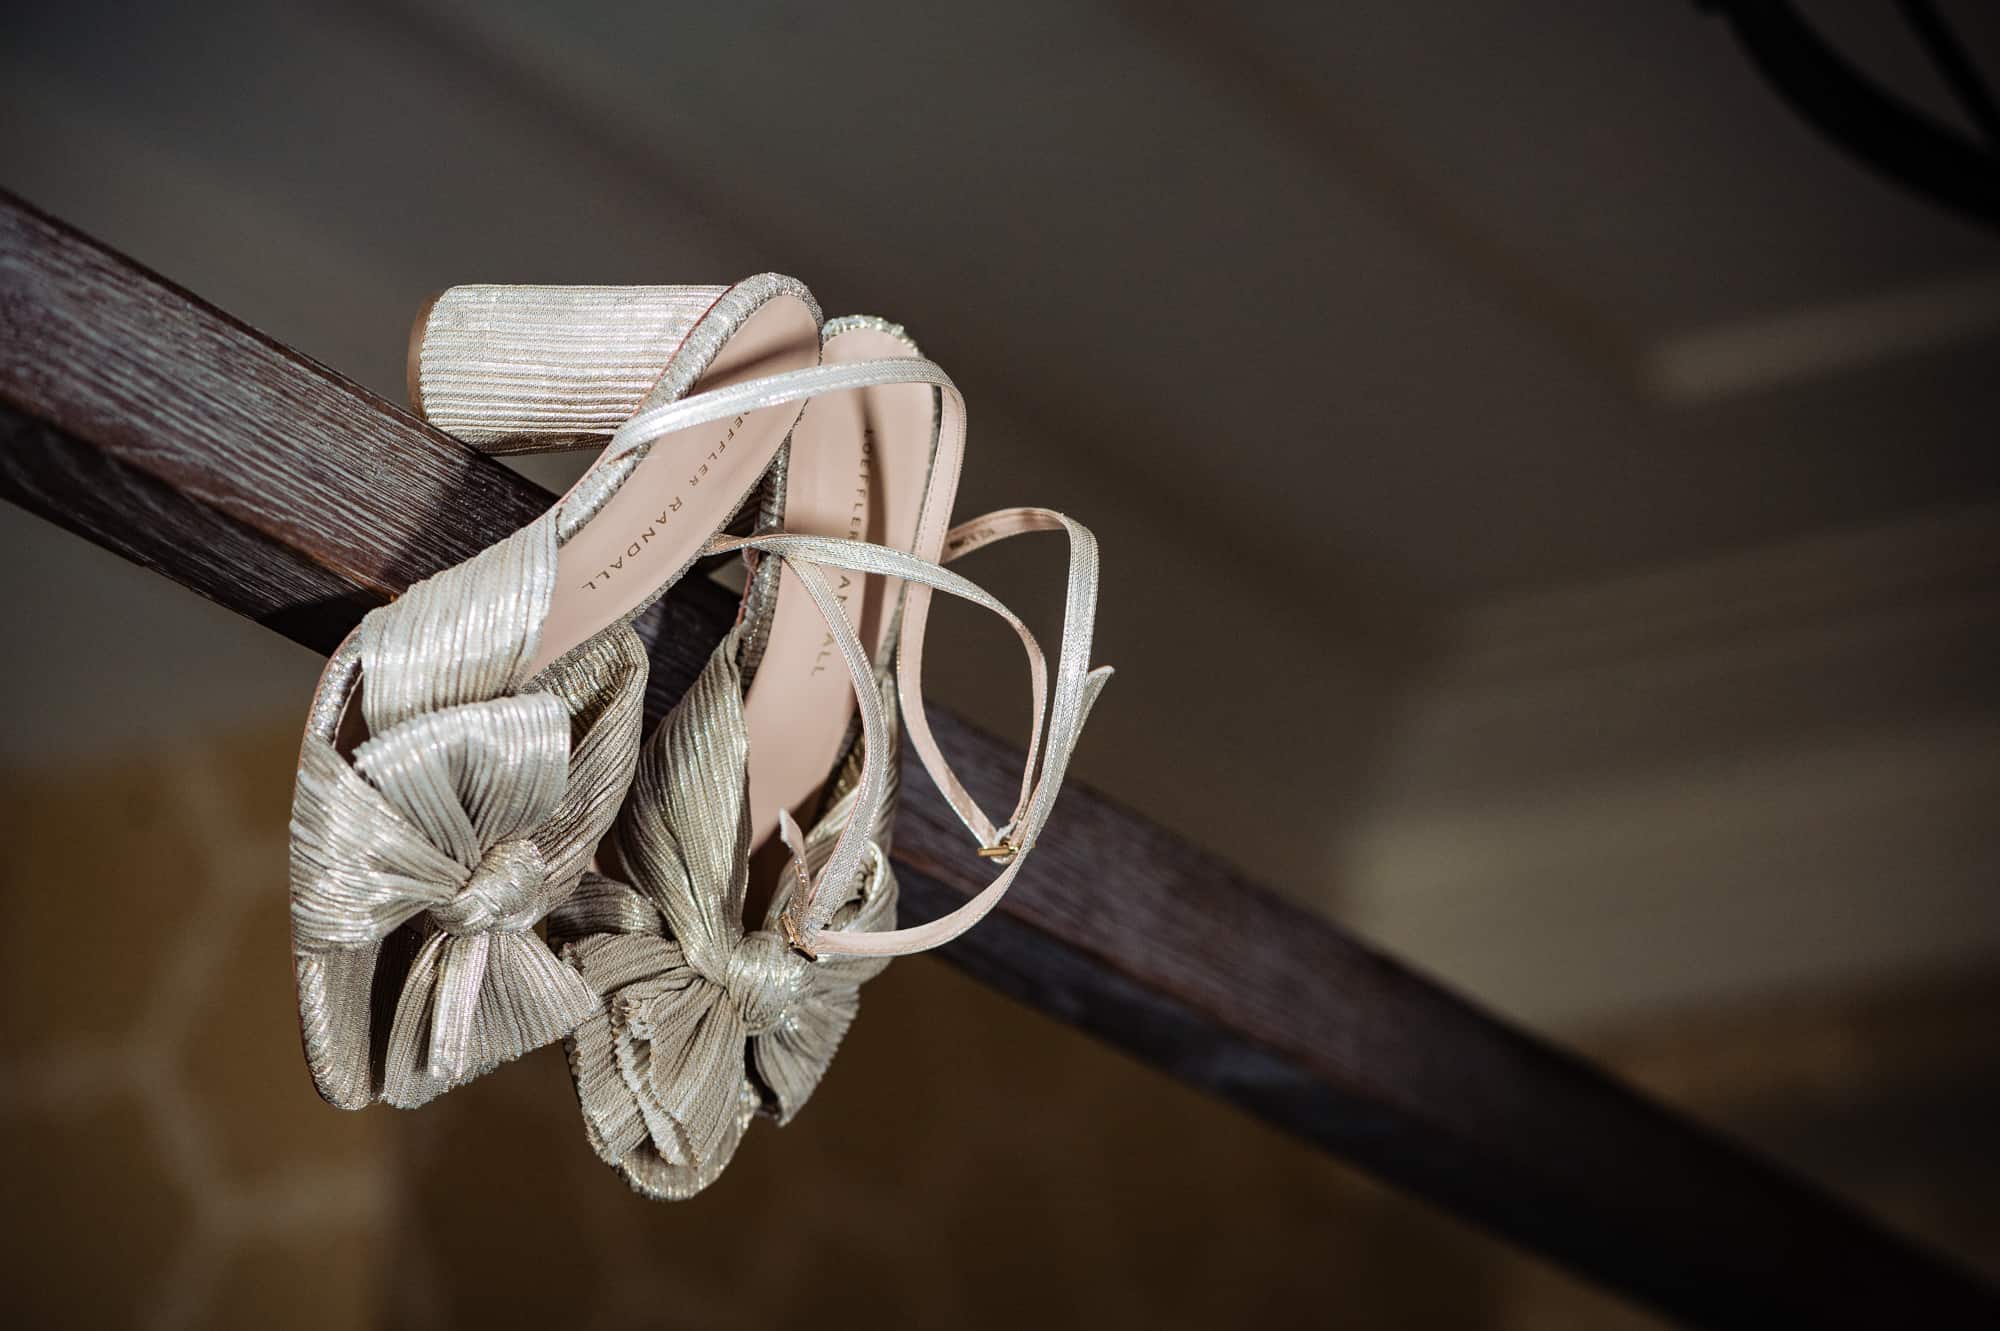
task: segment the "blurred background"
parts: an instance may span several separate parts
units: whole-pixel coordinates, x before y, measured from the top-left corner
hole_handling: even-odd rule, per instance
[[[961,510],[1044,502],[1090,521],[1108,550],[1099,657],[1121,668],[1074,772],[1419,967],[1999,1278],[2000,706],[2000,241],[1846,158],[1775,96],[1719,21],[1690,3],[1310,6],[678,4],[399,0],[313,5],[11,5],[0,33],[0,184],[382,395],[401,402],[406,325],[427,293],[455,282],[724,282],[766,268],[805,278],[828,310],[898,318],[967,390],[974,430]],[[781,1132],[761,1124],[719,1186],[681,1207],[640,1202],[585,1147],[559,1052],[542,1051],[417,1114],[325,1109],[299,1061],[286,943],[284,821],[313,655],[11,507],[0,508],[1,685],[0,1146],[10,1213],[0,1299],[29,1325],[408,1327],[1053,1324],[1640,1328],[1662,1324],[921,958],[884,976],[809,1113]],[[1806,3],[1824,34],[1908,100],[1958,124],[1957,109],[1890,3]],[[967,616],[934,633],[933,693],[1001,734],[1021,727],[1012,651]],[[987,557],[978,573],[1014,605],[1049,599],[1054,555]],[[2000,11],[1968,0],[1944,6],[1981,68],[2000,72]]]

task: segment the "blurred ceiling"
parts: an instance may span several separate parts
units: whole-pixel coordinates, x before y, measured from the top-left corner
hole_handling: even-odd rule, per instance
[[[1723,25],[1690,3],[1330,6],[599,4],[385,0],[333,7],[64,5],[12,21],[0,74],[0,181],[386,395],[401,396],[403,325],[425,292],[458,281],[711,281],[770,266],[805,276],[831,313],[866,308],[902,319],[968,391],[975,444],[962,507],[1049,501],[1093,522],[1110,552],[1102,654],[1122,671],[1078,767],[1087,777],[1513,1012],[1543,1021],[2000,954],[2000,908],[1985,904],[1991,808],[2000,513],[2000,243],[1866,172],[1805,127],[1752,70]],[[1887,5],[1807,5],[1835,41],[1912,99],[1950,115],[1939,86]],[[996,728],[1017,725],[1018,685],[978,637],[941,645],[941,694]],[[84,560],[78,587],[8,587],[56,613],[117,597]],[[2000,69],[2000,10],[1946,6],[1987,69]],[[117,639],[69,610],[71,679],[90,677]],[[984,570],[1010,602],[1044,599],[1054,565]],[[125,712],[151,710],[163,685],[104,670]],[[237,682],[218,707],[268,701]]]
[[[1084,442],[1108,481],[1189,516],[1189,537],[1253,533],[1257,550],[1341,583],[1363,579],[1446,605],[1759,541],[1960,495],[2000,479],[1989,445],[2000,385],[1988,371],[2000,334],[2000,256],[1991,237],[1871,179],[1804,128],[1750,69],[1723,26],[1678,3],[1586,12],[1554,2],[1501,7],[1248,5],[1178,18],[1149,6],[1007,5],[951,14],[916,6],[868,24],[835,6],[418,4],[409,22],[476,71],[659,158],[730,227],[811,263],[821,285],[890,307],[939,347],[976,395],[1054,438]],[[1915,301],[1972,278],[1985,304],[1936,339],[1967,354],[1952,369],[1908,363],[1930,328],[1911,328],[1858,356],[1835,346],[1746,377],[1704,367],[1701,348],[1723,338],[1797,342],[1855,301]],[[1916,48],[1883,6],[1862,40],[1926,87]]]

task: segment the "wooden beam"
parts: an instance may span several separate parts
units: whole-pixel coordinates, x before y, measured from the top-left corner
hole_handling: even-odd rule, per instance
[[[944,954],[978,978],[1478,1224],[1690,1322],[1719,1327],[2000,1326],[1995,1293],[1802,1184],[1370,949],[1114,801],[1071,783],[1050,834],[1000,911]],[[549,495],[355,386],[19,202],[0,195],[0,494],[304,644],[328,651],[367,608],[504,535],[546,507]],[[983,880],[958,824],[918,771],[910,772],[896,844],[906,915],[926,918],[964,900]],[[684,688],[731,616],[728,596],[697,579],[675,593],[655,635],[655,704]],[[938,736],[978,796],[1004,807],[1019,751],[946,716]]]

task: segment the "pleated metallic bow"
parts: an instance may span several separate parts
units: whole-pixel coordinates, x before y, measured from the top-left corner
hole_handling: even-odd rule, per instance
[[[573,891],[616,810],[636,762],[646,668],[644,649],[629,627],[612,628],[524,685],[516,681],[541,622],[534,591],[545,582],[507,542],[372,615],[330,665],[302,751],[292,824],[292,922],[307,1057],[323,1096],[341,1107],[359,1107],[377,1097],[408,1108],[566,1034],[602,1007],[598,994],[533,931],[545,914]],[[335,743],[357,688],[370,733],[347,757]],[[540,531],[521,533],[529,563],[553,559],[553,543]]]
[[[744,930],[749,823],[740,628],[719,645],[700,678],[646,744],[626,807],[607,846],[632,886],[592,874],[550,918],[550,938],[606,1003],[567,1042],[591,1146],[640,1192],[659,1199],[681,1199],[709,1185],[729,1161],[751,1119],[760,1108],[784,1124],[806,1103],[858,1011],[858,986],[886,966],[886,958],[811,960],[787,945],[778,924],[796,882],[779,891],[758,931]],[[879,828],[832,928],[881,929],[894,922],[896,887],[883,842],[887,828]],[[793,829],[794,873],[821,868],[853,809],[853,791],[836,777],[835,799],[801,844]]]

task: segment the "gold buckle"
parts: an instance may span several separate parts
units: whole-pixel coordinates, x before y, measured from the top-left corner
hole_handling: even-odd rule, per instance
[[[810,960],[818,961],[817,955],[808,945],[800,933],[798,924],[788,911],[780,915],[779,921],[782,933],[788,946]]]
[[[1018,854],[1018,847],[1013,844],[1010,833],[1001,837],[993,846],[981,846],[976,852],[979,857],[991,860],[1004,861],[1010,860]]]

